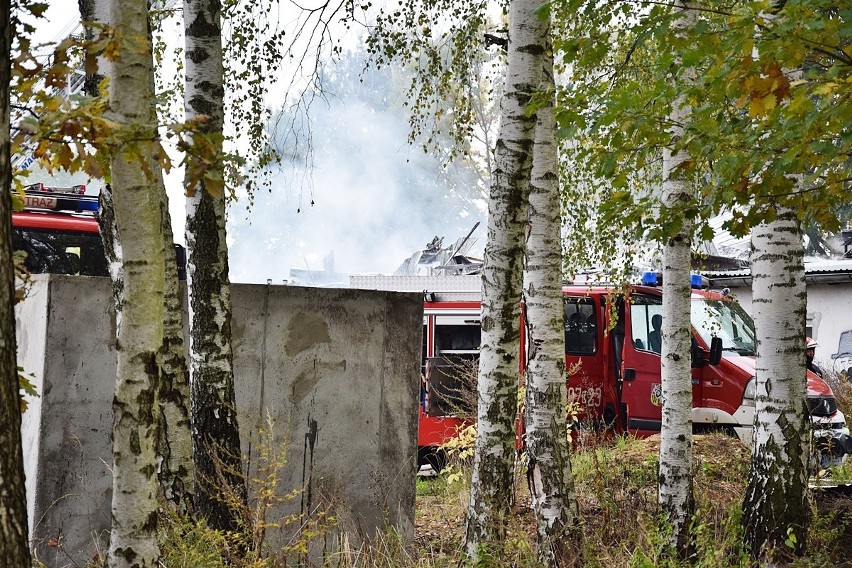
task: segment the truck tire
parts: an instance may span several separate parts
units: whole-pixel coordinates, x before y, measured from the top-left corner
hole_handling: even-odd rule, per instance
[[[425,447],[419,449],[418,464],[421,465],[429,465],[435,474],[439,474],[446,465],[447,463],[447,454],[443,449],[435,447]]]

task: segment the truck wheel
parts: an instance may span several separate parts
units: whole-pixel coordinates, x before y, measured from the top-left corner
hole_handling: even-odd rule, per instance
[[[425,463],[429,465],[436,474],[440,473],[447,463],[447,456],[445,450],[438,448],[429,448],[424,457]]]

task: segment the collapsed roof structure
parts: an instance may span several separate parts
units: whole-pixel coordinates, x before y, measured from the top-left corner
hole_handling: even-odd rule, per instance
[[[394,272],[394,276],[451,276],[480,274],[483,263],[483,259],[467,256],[477,240],[471,237],[479,225],[478,221],[466,236],[457,240],[448,247],[443,247],[443,238],[436,237],[422,250],[416,252],[402,263]]]

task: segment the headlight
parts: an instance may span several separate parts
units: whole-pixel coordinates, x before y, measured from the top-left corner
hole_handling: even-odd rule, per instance
[[[755,377],[752,377],[747,384],[743,395],[742,406],[755,406],[756,379]]]

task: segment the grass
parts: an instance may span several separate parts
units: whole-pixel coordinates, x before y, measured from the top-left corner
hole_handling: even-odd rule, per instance
[[[691,531],[695,542],[693,555],[689,564],[666,556],[664,531],[659,528],[656,492],[659,438],[636,439],[628,436],[611,439],[579,440],[572,462],[583,533],[585,566],[596,568],[671,567],[689,565],[707,568],[755,567],[742,548],[741,509],[749,462],[749,448],[733,438],[722,434],[696,436],[694,440],[694,479],[697,510]],[[438,477],[418,480],[417,525],[414,547],[418,554],[430,557],[436,566],[457,566],[464,563],[460,553],[467,493],[465,483],[451,484]],[[833,497],[817,493],[814,499],[814,518],[809,536],[810,557],[797,561],[796,566],[852,566],[852,500],[842,496]],[[521,484],[504,546],[488,565],[534,566],[534,519],[525,489]]]
[[[593,568],[628,568],[698,566],[705,568],[757,568],[742,548],[741,509],[751,451],[736,439],[722,434],[695,436],[693,450],[696,512],[691,529],[695,549],[688,563],[667,556],[665,529],[660,528],[657,503],[657,478],[659,438],[607,437],[598,433],[582,431],[575,435],[572,465],[581,521],[584,565]],[[459,450],[453,463],[439,476],[417,478],[416,485],[416,511],[414,537],[411,543],[390,529],[370,547],[355,546],[343,536],[341,552],[329,555],[320,563],[306,564],[307,555],[293,554],[293,550],[309,550],[314,540],[334,530],[332,515],[324,521],[328,526],[318,526],[301,534],[286,555],[263,550],[260,554],[240,554],[243,549],[253,552],[261,549],[250,541],[259,537],[249,522],[246,535],[220,535],[202,526],[171,516],[165,518],[161,537],[166,555],[162,566],[187,566],[252,568],[306,565],[341,568],[448,568],[468,565],[462,550],[465,514],[468,502],[469,459]],[[813,497],[813,519],[809,534],[809,557],[796,560],[792,567],[852,567],[852,497],[817,490]],[[535,559],[535,520],[523,476],[520,471],[508,531],[498,550],[489,550],[475,568],[511,566],[521,568],[538,566]],[[852,409],[852,385],[841,377],[831,382],[839,405],[849,416]],[[831,479],[852,480],[852,462],[830,471]]]
[[[442,497],[447,495],[451,491],[450,484],[446,475],[439,475],[428,477],[418,477],[416,481],[416,497],[419,499],[429,497]]]
[[[667,557],[665,530],[658,527],[656,495],[656,476],[659,438],[636,439],[627,436],[615,439],[579,440],[572,462],[582,526],[584,565],[593,568],[618,568],[699,566],[703,568],[756,568],[741,548],[740,509],[748,467],[749,449],[730,436],[715,434],[694,437],[694,480],[697,512],[691,530],[694,541],[694,553],[689,564]],[[258,555],[250,529],[245,535],[222,535],[201,525],[168,514],[163,518],[161,538],[164,567],[251,568],[306,566],[345,568],[436,568],[468,566],[461,551],[468,494],[467,470],[459,482],[451,482],[449,475],[418,478],[414,540],[410,542],[391,530],[380,536],[372,547],[356,546],[343,537],[340,553],[327,555],[324,562],[310,563],[307,555],[292,553],[312,547],[312,540],[333,530],[334,519],[327,516],[325,529],[301,534],[301,542],[291,543],[288,554],[276,554],[266,550]],[[852,566],[852,498],[826,495],[816,492],[814,500],[814,518],[809,536],[810,556],[795,562],[794,567]],[[507,534],[499,549],[488,551],[476,568],[511,566],[522,568],[535,566],[535,522],[525,484],[519,483]]]

